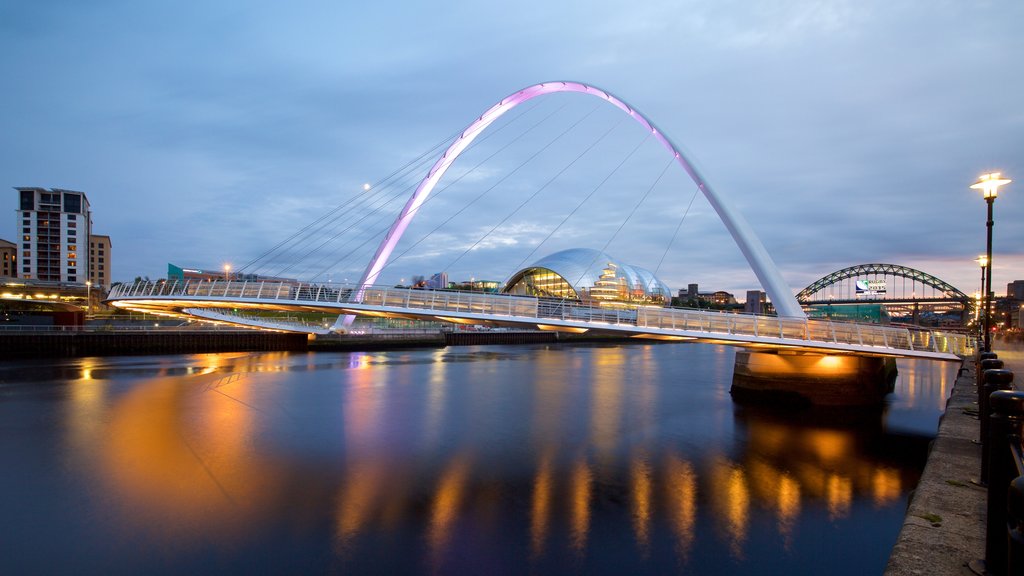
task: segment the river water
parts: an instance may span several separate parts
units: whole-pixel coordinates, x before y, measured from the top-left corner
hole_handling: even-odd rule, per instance
[[[486,346],[356,353],[248,353],[17,361],[0,364],[0,569],[1,573],[126,573],[573,574],[877,574],[883,570],[957,370],[954,364],[900,360],[897,388],[884,409],[852,415],[777,412],[734,405],[728,393],[735,353],[711,344],[639,344]]]

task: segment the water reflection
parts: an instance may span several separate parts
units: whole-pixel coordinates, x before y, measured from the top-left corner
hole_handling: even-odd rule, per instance
[[[226,567],[279,550],[283,560],[300,550],[322,560],[312,569],[453,572],[663,572],[667,571],[756,572],[765,565],[798,568],[811,560],[830,573],[872,572],[883,566],[892,540],[858,552],[857,565],[819,559],[821,546],[850,546],[842,532],[885,520],[893,525],[877,531],[895,536],[906,497],[916,481],[925,441],[891,436],[892,414],[938,405],[934,398],[897,399],[888,410],[841,422],[733,406],[713,380],[731,356],[729,350],[708,346],[612,346],[480,348],[324,355],[255,354],[182,356],[151,360],[91,360],[53,370],[56,385],[68,387],[67,401],[59,401],[68,449],[47,457],[66,460],[76,482],[91,485],[95,507],[115,502],[109,522],[95,527],[113,541],[132,540],[137,546],[135,565],[146,566],[146,553],[174,540],[187,548],[199,542],[230,543],[220,560]],[[904,375],[903,395],[946,391],[946,377],[916,363]],[[47,397],[23,392],[44,411]],[[99,554],[126,554],[113,547]]]

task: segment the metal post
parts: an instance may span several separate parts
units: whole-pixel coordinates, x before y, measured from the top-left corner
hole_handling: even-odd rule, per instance
[[[988,484],[989,463],[992,457],[993,446],[989,441],[991,426],[991,411],[990,398],[992,393],[998,390],[1006,390],[1011,388],[1014,376],[1012,371],[1002,369],[1003,362],[999,360],[987,360],[983,362],[990,367],[983,370],[983,382],[979,389],[980,393],[979,404],[980,438],[983,444],[982,455],[980,484],[984,486]]]
[[[991,291],[992,269],[992,235],[994,222],[993,219],[993,211],[994,195],[991,195],[986,198],[987,206],[987,250],[986,248],[988,273],[985,282],[985,292],[984,296],[985,308],[985,319],[984,326],[985,332],[984,339],[986,352],[991,351],[991,315],[992,295]]]
[[[997,359],[998,357],[996,353],[986,352],[981,352],[978,356],[978,358],[975,363],[976,372],[975,376],[976,384],[978,388],[979,402],[980,403],[981,388],[983,383],[982,378],[982,369],[981,362],[988,359]],[[1002,366],[997,367],[1002,369]]]
[[[1008,530],[1008,542],[1009,546],[1007,562],[1007,574],[1024,574],[1024,476],[1019,476],[1011,482],[1008,494],[1007,510]]]
[[[985,331],[984,330],[983,320],[981,316],[982,311],[981,309],[985,300],[986,281],[987,263],[981,267],[981,285],[980,287],[981,293],[978,295],[981,296],[981,301],[978,312],[979,330]]]
[[[1010,482],[1017,476],[1016,466],[1011,455],[1011,436],[1018,442],[1024,430],[1024,393],[1012,391],[998,390],[991,395],[990,402],[993,412],[991,419],[989,442],[992,452],[992,457],[989,462],[989,481],[987,499],[986,551],[985,555],[986,571],[996,576],[1006,575],[1008,550],[1007,533],[1007,516],[1008,494]]]

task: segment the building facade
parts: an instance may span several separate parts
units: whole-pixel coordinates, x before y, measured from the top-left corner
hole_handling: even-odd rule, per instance
[[[85,283],[89,278],[89,261],[87,244],[91,235],[91,214],[88,199],[84,193],[70,190],[25,187],[18,188],[19,202],[17,213],[17,229],[20,233],[16,243],[18,252],[17,275],[21,278],[55,282]]]
[[[88,279],[94,286],[99,287],[103,290],[109,290],[111,283],[111,261],[112,257],[111,250],[112,246],[110,237],[105,235],[100,235],[90,234],[89,239],[89,269]]]
[[[17,246],[15,243],[0,239],[0,278],[13,278],[17,277]]]
[[[744,306],[744,312],[751,314],[765,314],[767,311],[767,296],[765,292],[760,290],[748,290],[746,294],[746,300]]]

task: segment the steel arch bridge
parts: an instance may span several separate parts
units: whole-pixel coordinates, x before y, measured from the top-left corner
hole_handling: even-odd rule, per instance
[[[896,322],[942,326],[962,326],[968,323],[972,301],[970,297],[944,280],[919,270],[896,264],[873,263],[853,266],[839,270],[825,276],[803,289],[797,296],[798,301],[809,310],[826,310],[827,317],[840,312],[832,306],[844,307],[873,304],[882,306],[886,314]],[[858,308],[856,315],[873,313]]]
[[[904,295],[892,297],[887,289],[882,289],[886,297],[873,299],[886,301],[909,300],[921,302],[930,301],[947,301],[969,303],[970,297],[955,287],[939,278],[919,270],[896,264],[872,263],[849,267],[830,273],[806,287],[797,294],[797,300],[803,304],[847,300],[862,301],[851,297],[857,296],[856,287],[850,293],[848,283],[843,282],[850,279],[887,277],[900,278],[911,281],[912,293],[911,299]],[[822,298],[822,294],[826,289],[840,285],[840,295],[830,294]],[[923,288],[918,296],[917,285]],[[875,290],[874,296],[881,295]],[[931,290],[930,296],[927,289]]]

